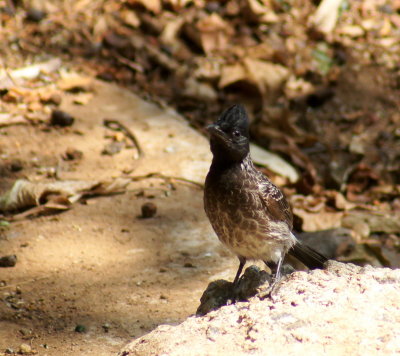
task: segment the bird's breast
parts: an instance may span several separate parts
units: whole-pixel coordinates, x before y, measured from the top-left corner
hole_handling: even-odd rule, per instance
[[[247,173],[242,170],[229,171],[227,175],[213,176],[209,174],[206,180],[204,199],[205,210],[213,228],[221,242],[238,255],[248,258],[273,260],[293,244],[290,229],[284,221],[276,222],[269,219],[259,195],[258,187]]]

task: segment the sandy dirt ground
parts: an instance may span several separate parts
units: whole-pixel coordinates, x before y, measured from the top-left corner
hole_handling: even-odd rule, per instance
[[[203,210],[202,189],[194,185],[160,179],[145,179],[129,185],[126,194],[99,197],[76,203],[66,212],[19,221],[2,230],[0,236],[0,255],[17,254],[18,261],[15,267],[0,269],[0,352],[18,352],[21,344],[31,345],[32,353],[44,355],[112,355],[130,340],[144,334],[161,324],[177,324],[196,311],[201,294],[210,280],[221,278],[232,279],[238,262],[221,247],[210,227]],[[207,140],[189,127],[184,121],[173,113],[144,102],[126,91],[97,82],[94,98],[86,105],[80,106],[72,104],[72,97],[63,99],[62,109],[74,115],[76,122],[71,128],[63,129],[51,127],[15,126],[0,129],[0,144],[3,161],[1,187],[3,192],[18,178],[27,177],[33,181],[46,181],[46,169],[58,167],[60,179],[107,180],[131,171],[130,175],[140,175],[155,172],[203,182],[211,158]],[[101,151],[109,141],[105,135],[110,132],[101,125],[104,118],[119,119],[135,132],[146,154],[139,163],[135,158],[135,148],[125,149],[113,156],[102,155]],[[83,159],[66,163],[60,158],[69,146],[83,152]],[[140,218],[141,206],[149,201],[157,205],[157,215],[149,219]],[[23,168],[19,173],[12,172],[7,168],[12,160],[19,160]]]

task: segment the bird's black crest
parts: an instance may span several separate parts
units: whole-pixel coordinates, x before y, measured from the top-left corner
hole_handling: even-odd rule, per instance
[[[249,137],[249,122],[247,113],[243,105],[237,104],[232,106],[223,112],[219,118],[216,123],[223,131],[228,132],[234,129],[239,130],[244,137]]]

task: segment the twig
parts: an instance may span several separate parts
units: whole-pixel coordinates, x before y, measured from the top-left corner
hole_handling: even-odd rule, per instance
[[[137,72],[142,73],[144,72],[144,70],[142,66],[132,61],[127,58],[122,56],[115,51],[112,54],[120,63],[128,67]]]
[[[36,206],[21,213],[16,214],[8,218],[8,221],[19,221],[29,217],[34,217],[44,213],[48,213],[65,211],[70,209],[70,207],[65,205],[59,204],[52,204],[46,203],[48,204]]]
[[[13,84],[15,86],[17,85],[16,82],[12,76],[9,70],[4,61],[4,60],[1,59],[1,65],[4,69],[5,74],[6,76]]]
[[[202,189],[205,188],[203,184],[192,180],[181,177],[167,176],[161,173],[157,172],[153,172],[142,176],[135,176],[131,177],[132,181],[138,181],[146,179],[154,178],[158,178],[166,180],[173,180],[191,184],[196,186]]]
[[[172,72],[176,72],[182,67],[179,63],[173,56],[169,56],[165,53],[161,51],[159,47],[154,45],[147,41],[141,36],[130,36],[130,42],[133,48],[137,51],[146,53],[151,59],[155,61],[161,66]]]
[[[103,124],[108,128],[114,131],[122,131],[133,143],[137,149],[138,153],[140,159],[144,157],[144,152],[139,143],[135,135],[124,125],[117,120],[111,119],[104,119]]]
[[[0,290],[8,288],[14,288],[18,286],[34,282],[49,278],[51,276],[41,276],[43,277],[34,278],[29,280],[23,281],[22,282],[9,285],[0,286]]]

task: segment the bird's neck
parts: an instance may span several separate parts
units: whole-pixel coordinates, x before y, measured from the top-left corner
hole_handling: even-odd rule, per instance
[[[216,155],[214,154],[210,170],[217,172],[218,171],[224,171],[228,169],[240,168],[242,167],[251,166],[253,165],[250,154],[249,152],[243,159],[239,160],[235,160],[225,156],[221,155]]]

